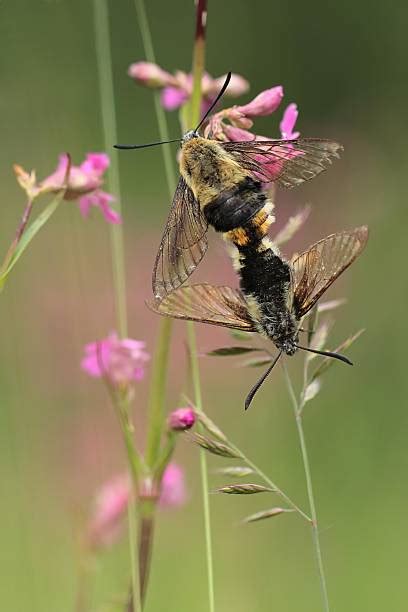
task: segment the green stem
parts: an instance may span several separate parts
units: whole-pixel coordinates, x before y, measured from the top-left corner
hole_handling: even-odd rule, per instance
[[[166,317],[161,317],[158,338],[153,360],[149,398],[149,427],[147,440],[146,457],[147,466],[153,468],[158,459],[165,416],[164,412],[166,379],[168,367],[168,359],[172,325],[172,320]]]
[[[193,129],[197,126],[200,120],[202,92],[201,89],[202,77],[204,72],[205,62],[205,43],[207,12],[207,0],[198,0],[197,4],[195,40],[193,54],[193,65],[192,69],[193,79],[193,88],[190,103],[190,128]]]
[[[302,412],[304,405],[303,399],[299,402],[297,398],[285,363],[283,361],[283,368],[289,393],[293,406],[298,434],[299,438],[304,469],[312,523],[312,533],[322,596],[323,604],[323,608],[325,612],[330,612],[329,602],[325,574],[321,550],[316,509],[312,481],[311,472],[303,426],[302,417]],[[305,381],[307,381],[307,370],[305,365]],[[301,398],[303,398],[305,389],[303,389]]]
[[[110,37],[109,18],[107,0],[94,0],[94,16],[95,38],[101,108],[105,149],[110,151],[111,167],[109,174],[108,187],[117,197],[117,208],[119,215],[121,212],[121,199],[118,160],[118,154],[112,145],[117,142],[117,134]],[[121,337],[127,337],[127,321],[125,264],[123,230],[121,224],[111,225],[111,244],[115,302],[118,331]],[[128,510],[130,561],[131,569],[132,592],[131,596],[133,612],[141,612],[142,608],[140,597],[138,556],[135,551],[135,544],[137,537],[135,487],[135,481],[134,477],[135,467],[130,457],[131,451],[127,437],[125,435],[125,441],[128,452],[129,470],[132,476],[132,492]],[[132,438],[132,448],[134,443]]]
[[[195,42],[194,46],[192,71],[193,77],[193,91],[190,103],[190,126],[192,127],[198,124],[200,119],[202,93],[201,87],[205,58],[205,30],[207,15],[207,0],[198,0],[197,4]],[[212,547],[208,473],[206,450],[200,449],[200,464],[202,487],[206,551],[209,607],[210,612],[215,612],[213,557]],[[198,413],[202,413],[202,402],[200,378],[196,345],[195,329],[193,322],[187,322],[188,340],[191,364],[191,372],[193,384],[196,408]]]
[[[209,608],[210,612],[215,612],[214,584],[213,559],[211,533],[211,523],[209,497],[208,472],[206,451],[200,448],[200,465],[202,485],[203,505],[206,552],[207,564],[208,586]],[[200,379],[197,354],[194,324],[191,322],[187,322],[188,339],[190,352],[191,373],[192,377],[195,400],[195,408],[198,414],[202,413],[202,400]]]
[[[156,61],[151,33],[143,0],[135,0],[135,5],[138,21],[139,28],[142,39],[146,59],[152,63],[156,63]],[[170,198],[172,198],[176,187],[176,178],[171,150],[167,146],[161,147]],[[154,102],[160,137],[160,141],[166,141],[170,139],[165,112],[160,103],[160,94],[154,91]]]
[[[94,0],[95,34],[101,108],[105,150],[109,151],[111,164],[107,182],[108,188],[117,198],[116,210],[121,215],[121,196],[119,174],[118,151],[112,147],[117,141],[116,116],[110,38],[109,17],[107,0]],[[121,337],[127,337],[126,280],[125,271],[123,227],[121,223],[111,225],[112,260],[118,330]]]

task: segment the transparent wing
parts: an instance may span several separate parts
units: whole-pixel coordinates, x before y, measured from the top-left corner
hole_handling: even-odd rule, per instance
[[[208,244],[206,235],[208,224],[192,192],[185,182],[183,178],[180,178],[177,186],[168,218],[153,269],[152,282],[153,293],[156,298],[161,298],[184,283],[196,268],[206,252]]]
[[[342,145],[333,141],[314,138],[286,140],[255,140],[243,142],[231,142],[221,143],[225,150],[233,154],[240,164],[252,174],[255,179],[267,182],[275,182],[280,186],[288,189],[296,186],[315,177],[332,164],[332,160],[340,157],[340,153],[343,149]]]
[[[191,286],[178,288],[161,299],[147,304],[150,309],[161,315],[217,325],[249,332],[257,330],[249,314],[246,302],[240,292],[226,286],[214,286],[207,284],[198,284]]]
[[[293,301],[292,306],[295,315],[298,320],[308,312],[327,289],[356,258],[363,250],[368,238],[368,229],[366,225],[352,230],[333,234],[314,244],[308,250],[297,257],[291,264],[292,272]]]

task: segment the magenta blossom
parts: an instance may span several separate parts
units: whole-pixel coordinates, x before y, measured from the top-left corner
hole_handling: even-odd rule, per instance
[[[70,158],[65,152],[59,156],[59,163],[54,172],[39,183],[36,182],[35,173],[29,174],[19,166],[15,166],[15,173],[20,184],[30,197],[33,198],[45,193],[57,193],[65,188],[64,200],[78,200],[79,208],[84,216],[88,215],[90,207],[95,206],[99,208],[107,221],[111,223],[120,223],[121,219],[119,214],[108,205],[115,199],[111,194],[104,192],[101,188],[103,184],[103,176],[110,163],[109,157],[104,153],[88,153],[85,160],[80,166],[70,165]]]
[[[127,385],[135,381],[139,381],[143,379],[145,371],[145,363],[150,359],[148,354],[144,349],[146,344],[142,341],[134,340],[129,338],[119,339],[116,333],[113,332],[105,339],[85,345],[85,355],[81,362],[81,368],[91,376],[98,378],[105,376],[115,385]]]
[[[131,490],[129,479],[127,475],[120,475],[111,480],[102,487],[97,496],[94,511],[88,528],[89,538],[92,546],[98,548],[112,545],[119,536],[122,528],[122,521],[128,506]]]
[[[188,101],[192,94],[193,82],[192,75],[181,71],[176,71],[174,75],[165,71],[155,64],[148,62],[137,62],[130,65],[128,71],[128,75],[138,83],[148,87],[161,89],[161,103],[164,108],[169,111],[177,109],[183,105]],[[202,86],[203,104],[202,112],[206,111],[224,83],[226,75],[216,78],[206,73],[203,76],[201,86]],[[238,97],[247,91],[249,87],[248,82],[241,76],[237,74],[232,74],[231,79],[225,95],[232,97]]]
[[[196,419],[196,415],[194,411],[191,407],[183,407],[175,410],[170,413],[168,419],[168,426],[170,430],[177,431],[183,431],[191,429],[195,423]]]
[[[183,505],[186,501],[187,497],[184,477],[184,473],[181,467],[174,463],[170,463],[166,468],[163,475],[160,487],[160,493],[159,502],[162,507],[177,507]]]

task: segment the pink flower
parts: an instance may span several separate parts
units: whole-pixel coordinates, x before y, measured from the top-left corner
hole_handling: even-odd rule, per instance
[[[92,546],[98,548],[112,545],[119,536],[121,529],[124,515],[128,506],[131,490],[129,479],[127,475],[120,475],[111,480],[102,487],[97,496],[94,511],[88,528],[89,538]]]
[[[292,131],[296,123],[298,115],[297,105],[294,102],[288,105],[285,111],[281,122],[280,123],[280,128],[282,139],[288,140],[297,139],[301,133]]]
[[[184,408],[179,408],[170,413],[168,420],[168,425],[169,429],[176,431],[183,431],[191,429],[195,423],[196,419],[196,415],[194,411],[191,407],[182,407]]]
[[[142,61],[131,64],[128,70],[128,75],[137,82],[148,87],[157,88],[166,86],[172,84],[175,80],[173,76],[169,73],[160,68],[157,64]]]
[[[166,110],[171,111],[176,109],[183,105],[189,98],[189,94],[182,90],[176,87],[169,86],[162,89],[161,95],[161,104]]]
[[[99,207],[106,221],[113,224],[121,223],[121,218],[118,212],[117,212],[109,206],[109,202],[113,202],[115,198],[110,194],[101,190],[95,190],[95,191],[87,195],[82,196],[79,200],[78,204],[81,212],[84,217],[88,217],[90,208],[93,206]]]
[[[279,106],[283,98],[283,90],[282,86],[277,86],[264,91],[259,94],[249,103],[243,106],[236,106],[234,110],[247,117],[267,116],[275,111]]]
[[[187,497],[184,478],[184,473],[181,467],[174,463],[170,463],[166,468],[163,475],[160,487],[160,495],[159,502],[162,507],[177,507],[183,505],[186,501]]]
[[[116,333],[111,333],[107,338],[100,341],[85,345],[85,355],[81,362],[81,368],[92,377],[100,378],[106,375],[114,385],[127,385],[134,381],[139,381],[143,379],[145,371],[144,365],[149,359],[149,355],[144,351],[145,345],[144,341],[139,341],[128,338],[123,339],[119,339]]]
[[[83,215],[87,216],[91,206],[99,207],[107,221],[111,223],[120,223],[121,219],[119,214],[110,207],[109,203],[115,199],[112,195],[101,190],[103,183],[103,176],[110,163],[109,157],[104,153],[88,153],[84,162],[78,166],[70,165],[69,155],[65,153],[59,156],[59,161],[55,171],[39,183],[36,182],[35,173],[28,174],[19,165],[14,168],[18,181],[31,199],[45,193],[57,193],[66,187],[64,199],[69,201],[78,200],[79,207]],[[67,177],[68,167],[70,172]]]
[[[161,98],[161,104],[167,110],[171,111],[181,107],[188,101],[192,94],[193,82],[192,75],[181,71],[177,71],[172,75],[155,64],[147,62],[137,62],[130,65],[128,72],[129,76],[142,85],[153,88],[158,88],[162,89]],[[210,74],[204,72],[201,85],[203,98],[202,113],[206,111],[224,83],[226,75],[214,79]],[[241,75],[233,74],[225,95],[231,97],[238,97],[247,91],[250,85]]]

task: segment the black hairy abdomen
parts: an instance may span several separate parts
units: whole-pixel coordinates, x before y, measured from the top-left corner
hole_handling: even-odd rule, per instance
[[[218,232],[227,232],[240,227],[244,227],[264,206],[266,202],[266,196],[261,189],[261,183],[248,177],[233,188],[223,191],[210,203],[204,207],[204,214],[209,224]]]
[[[288,263],[283,260],[270,249],[259,252],[256,247],[248,246],[250,247],[239,247],[241,264],[240,272],[241,280],[241,288],[245,294],[250,294],[256,297],[260,303],[273,302],[277,305],[281,303],[282,307],[286,307],[286,299],[288,288],[290,284],[290,268]]]

